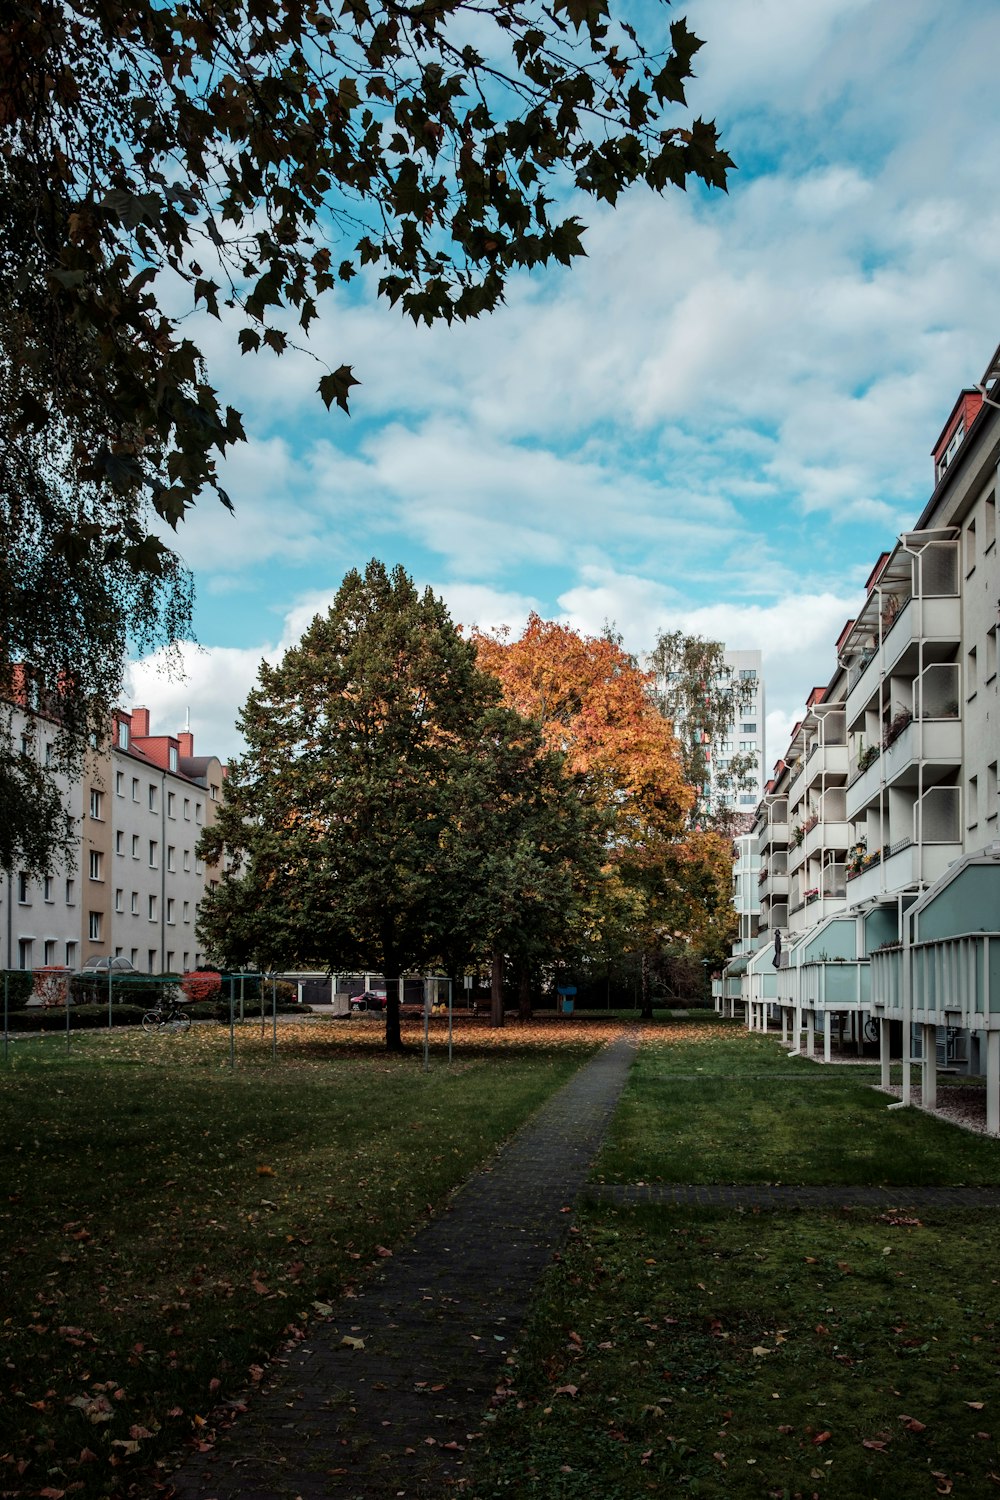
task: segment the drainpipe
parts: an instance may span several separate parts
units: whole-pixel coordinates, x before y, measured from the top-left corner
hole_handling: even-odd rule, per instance
[[[160,913],[160,955],[161,959],[160,972],[166,973],[165,952],[166,867],[167,857],[166,832],[166,772],[161,770],[161,890]]]

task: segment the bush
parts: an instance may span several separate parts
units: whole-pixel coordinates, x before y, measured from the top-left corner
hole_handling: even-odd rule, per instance
[[[13,1011],[8,1017],[8,1028],[10,1032],[31,1031],[57,1031],[66,1029],[66,1009],[39,1009]],[[97,1004],[80,1004],[70,1008],[70,1030],[106,1028],[108,1021],[108,1007]],[[128,1026],[140,1024],[143,1015],[149,1007],[129,1004],[113,1005],[111,1019],[114,1026]]]
[[[10,1010],[19,1009],[25,1005],[32,994],[34,979],[31,971],[23,970],[6,970],[3,976],[7,989],[7,1003]]]
[[[180,982],[181,990],[190,1002],[197,1003],[216,1000],[221,992],[222,982],[219,971],[202,969],[185,973]]]
[[[243,1012],[244,1018],[260,1018],[262,1010],[265,1017],[272,1015],[271,995],[268,993],[264,1001],[256,1000],[250,1001],[244,1000]],[[276,1008],[278,1013],[312,1014],[312,1007],[304,1004],[300,1005],[294,1000],[282,999],[281,991],[282,987],[279,983]],[[213,1008],[218,1021],[228,1023],[230,1016],[230,1005],[228,995]],[[233,1008],[235,1016],[239,1019],[240,1011],[239,999],[237,995]],[[294,992],[295,987],[286,986]]]

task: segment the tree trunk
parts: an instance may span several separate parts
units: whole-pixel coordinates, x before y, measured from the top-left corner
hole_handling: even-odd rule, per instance
[[[499,950],[495,950],[492,957],[491,996],[491,1026],[496,1027],[504,1027],[503,963],[503,955]]]
[[[640,1014],[642,1019],[652,1020],[653,1016],[652,1003],[647,956],[645,952],[641,956],[640,972],[641,976],[641,999]]]
[[[400,1009],[402,981],[400,975],[400,966],[395,957],[387,954],[385,979],[386,985],[386,1019],[385,1042],[386,1049],[391,1052],[401,1052],[405,1050],[401,1038]]]
[[[518,997],[519,1019],[523,1022],[531,1021],[532,1015],[531,986],[531,976],[529,967],[525,964],[518,967]]]

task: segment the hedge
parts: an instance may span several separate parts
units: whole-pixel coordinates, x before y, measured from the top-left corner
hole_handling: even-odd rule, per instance
[[[39,1008],[8,1013],[8,1028],[9,1032],[24,1031],[66,1031],[66,1008]],[[72,1005],[68,1012],[70,1019],[70,1030],[93,1029],[108,1025],[108,1007],[94,1004]],[[124,1003],[112,1007],[111,1019],[114,1026],[138,1025],[149,1006],[139,1006]]]

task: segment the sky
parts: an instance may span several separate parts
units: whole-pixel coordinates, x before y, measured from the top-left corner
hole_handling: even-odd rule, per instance
[[[236,717],[264,657],[274,662],[331,601],[346,571],[376,556],[442,594],[456,622],[519,632],[531,610],[593,634],[612,624],[635,653],[651,649],[659,632],[680,629],[764,654],[768,767],[783,754],[809,691],[834,673],[836,636],[858,607],[874,560],[914,523],[932,489],[931,449],[962,387],[976,384],[1000,340],[1000,105],[996,89],[1000,6],[990,0],[699,0],[667,10],[633,0],[639,23],[684,14],[704,43],[687,96],[695,114],[716,119],[736,168],[728,193],[631,190],[614,210],[582,199],[587,259],[514,277],[501,310],[471,325],[419,330],[360,286],[328,305],[312,346],[330,366],[353,365],[352,416],[326,412],[314,390],[322,367],[303,355],[241,357],[227,328],[206,320],[192,325],[222,398],[243,410],[248,438],[223,465],[236,516],[205,497],[171,540],[196,579],[195,633],[169,674],[157,654],[131,664],[131,703],[151,708],[153,733],[174,733],[190,718],[197,753],[238,754]]]

